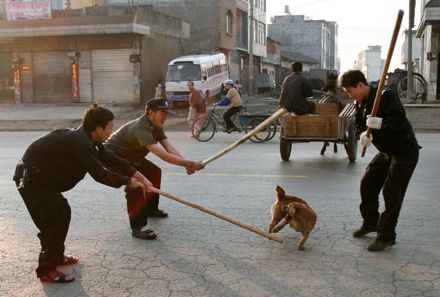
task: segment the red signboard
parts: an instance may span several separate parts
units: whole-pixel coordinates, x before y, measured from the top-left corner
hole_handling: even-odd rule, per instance
[[[50,0],[6,0],[6,12],[8,21],[24,20],[33,19],[51,19],[51,9]]]

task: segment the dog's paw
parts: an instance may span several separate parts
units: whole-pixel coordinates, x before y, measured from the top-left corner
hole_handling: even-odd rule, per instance
[[[303,245],[298,245],[298,250],[303,251],[305,250],[303,249],[305,249]]]

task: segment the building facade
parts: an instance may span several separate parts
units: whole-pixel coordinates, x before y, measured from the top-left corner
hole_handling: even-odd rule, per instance
[[[156,10],[181,18],[191,25],[191,38],[184,43],[185,54],[208,53],[214,51],[219,51],[225,54],[228,60],[230,77],[241,84],[244,91],[248,90],[249,72],[249,50],[252,49],[253,71],[253,81],[261,71],[261,62],[266,53],[266,0],[143,0],[135,0],[132,5],[153,5]],[[105,4],[126,4],[127,0],[104,0]],[[254,84],[254,91],[259,87]],[[253,33],[249,34],[251,26]],[[252,38],[252,46],[249,45]]]
[[[440,71],[439,55],[440,55],[440,0],[424,0],[420,2],[421,16],[421,20],[417,29],[417,37],[420,41],[420,50],[419,73],[423,75],[428,84],[428,100],[440,100],[440,79],[438,75]]]
[[[338,28],[336,22],[330,22],[322,20],[312,20],[307,18],[303,15],[284,15],[280,16],[276,16],[271,19],[271,24],[268,24],[268,37],[281,43],[284,51],[297,52],[301,54],[306,55],[319,62],[317,67],[321,69],[339,69],[338,48],[337,37],[338,39]]]
[[[183,53],[181,41],[189,37],[189,33],[184,30],[187,26],[179,19],[157,12],[151,7],[127,7],[96,6],[79,9],[52,11],[52,19],[44,20],[4,21],[0,22],[0,93],[7,99],[20,103],[49,103],[90,102],[94,100],[104,103],[131,104],[141,104],[154,95],[155,83],[165,73],[167,64],[170,59]]]
[[[381,57],[381,46],[376,45],[374,46],[370,46],[365,50],[361,51],[358,55],[358,58],[356,68],[360,70],[365,74],[367,81],[376,81],[380,79],[381,74],[383,67],[384,61]]]

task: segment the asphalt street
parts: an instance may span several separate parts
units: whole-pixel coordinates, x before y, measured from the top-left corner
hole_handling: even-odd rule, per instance
[[[317,225],[305,245],[305,251],[296,250],[299,235],[287,227],[277,234],[285,240],[280,244],[162,196],[159,206],[169,212],[169,219],[150,219],[149,226],[159,234],[155,241],[144,241],[132,238],[127,217],[123,190],[110,188],[97,183],[88,176],[76,187],[65,194],[72,208],[72,220],[66,243],[66,253],[78,255],[82,259],[78,265],[60,268],[74,274],[77,281],[67,284],[41,284],[35,275],[39,246],[37,231],[11,179],[15,165],[27,146],[45,132],[0,132],[0,260],[0,296],[129,296],[206,297],[319,296],[429,297],[440,296],[440,250],[439,181],[440,163],[438,155],[440,143],[440,134],[418,134],[422,149],[419,163],[407,192],[397,229],[397,245],[380,253],[367,252],[366,247],[375,234],[357,240],[350,235],[361,223],[358,207],[359,201],[359,181],[368,163],[375,154],[375,149],[369,148],[365,157],[351,165],[341,144],[336,155],[330,148],[323,157],[319,153],[322,143],[294,144],[291,161],[281,162],[277,137],[267,143],[258,144],[247,142],[209,165],[204,170],[188,177],[183,168],[172,166],[152,157],[163,169],[163,190],[251,225],[266,230],[270,220],[270,208],[275,199],[274,188],[278,183],[288,192],[306,200],[315,210],[318,215]],[[204,160],[236,140],[241,134],[228,135],[219,132],[210,142],[202,143],[190,138],[188,132],[169,132],[169,136],[174,145],[188,158]]]

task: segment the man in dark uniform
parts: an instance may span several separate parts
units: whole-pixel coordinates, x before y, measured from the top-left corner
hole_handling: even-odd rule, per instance
[[[419,146],[411,125],[406,117],[405,111],[397,94],[391,90],[382,91],[382,97],[376,118],[370,116],[376,95],[377,89],[368,84],[363,73],[358,70],[352,70],[342,74],[341,85],[351,98],[355,99],[357,105],[356,124],[360,137],[360,141],[363,146],[367,147],[373,143],[379,152],[369,164],[361,181],[361,199],[360,210],[363,220],[362,227],[353,233],[353,237],[361,237],[371,232],[377,231],[377,238],[368,245],[368,251],[380,251],[395,244],[396,234],[396,226],[406,190],[418,160],[420,146]],[[379,216],[379,196],[381,189],[385,204],[385,210]],[[366,127],[373,129],[371,135],[367,138]]]
[[[65,248],[64,244],[71,218],[71,210],[67,201],[61,193],[72,189],[88,173],[98,182],[116,188],[123,186],[145,190],[150,190],[151,183],[131,166],[129,162],[118,157],[106,151],[102,143],[108,138],[112,131],[114,117],[111,111],[93,103],[84,113],[81,127],[74,129],[61,129],[55,130],[39,138],[28,147],[22,159],[22,163],[17,165],[14,180],[29,212],[35,224],[40,231],[38,235],[41,243],[41,251],[39,257],[39,264],[36,270],[37,276],[41,281],[54,282],[69,282],[74,280],[73,276],[61,272],[56,269],[58,265],[75,264],[79,261],[79,257],[63,255]],[[122,174],[116,173],[108,168],[116,170]]]
[[[307,100],[307,97],[313,96],[313,91],[311,86],[307,79],[302,76],[302,69],[303,65],[299,62],[292,62],[292,73],[285,78],[283,82],[280,96],[279,101],[279,105],[286,108],[289,112],[293,112],[297,115],[303,115],[313,113],[315,113],[315,107],[314,102]]]
[[[113,133],[105,144],[106,148],[121,157],[130,161],[132,166],[148,178],[152,183],[154,187],[160,189],[161,183],[161,169],[152,162],[144,158],[150,152],[151,152],[168,163],[185,167],[188,174],[191,174],[204,167],[203,162],[186,160],[177,149],[173,147],[164,132],[163,126],[168,117],[169,105],[165,99],[152,99],[147,102],[146,107],[145,114],[139,118],[124,125],[114,133]],[[169,216],[166,212],[158,208],[159,202],[159,195],[156,193],[146,193],[139,189],[126,189],[127,209],[133,237],[149,240],[155,239],[157,235],[151,229],[143,230],[141,229],[147,225],[147,217],[157,217],[161,218]]]

